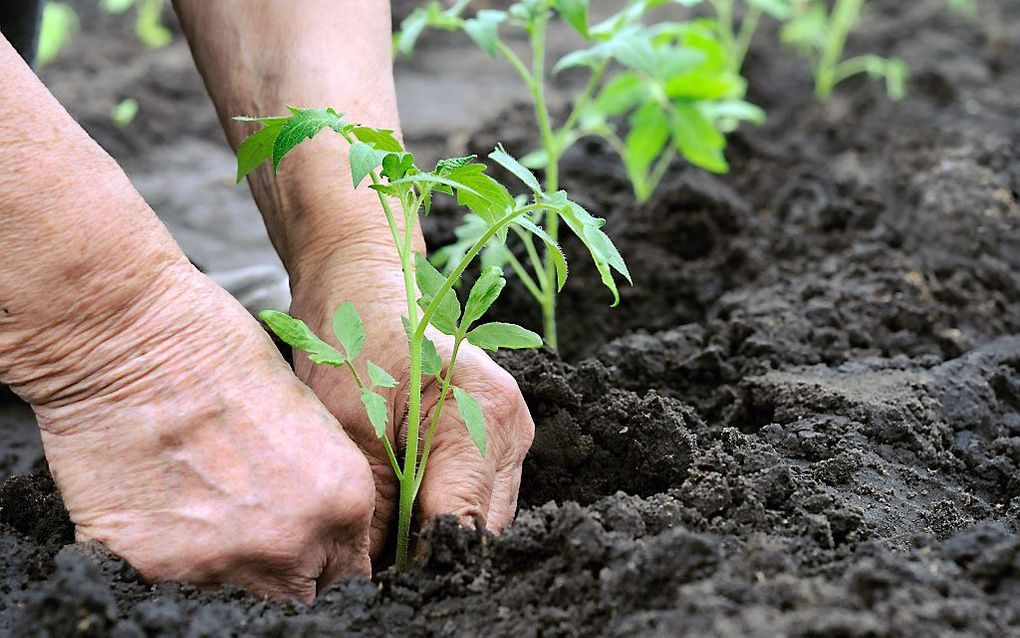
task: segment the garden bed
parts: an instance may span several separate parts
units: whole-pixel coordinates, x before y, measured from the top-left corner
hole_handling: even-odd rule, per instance
[[[1020,159],[1020,23],[1008,0],[984,0],[975,22],[944,12],[944,0],[887,2],[853,45],[903,57],[913,70],[909,96],[896,104],[866,78],[849,82],[825,105],[814,100],[804,64],[761,37],[748,60],[751,99],[770,113],[767,125],[734,134],[727,154],[734,170],[720,177],[678,164],[649,203],[634,205],[622,170],[599,143],[577,145],[565,158],[564,186],[583,204],[604,216],[636,280],[615,310],[586,259],[573,258],[571,279],[560,299],[562,358],[547,351],[499,356],[517,378],[538,424],[535,445],[526,463],[518,521],[498,538],[440,523],[430,533],[430,554],[417,570],[340,583],[310,606],[268,603],[232,588],[206,593],[181,584],[145,585],[131,567],[93,547],[74,546],[72,527],[43,464],[0,485],[0,628],[45,627],[60,635],[388,634],[527,635],[659,634],[664,635],[1005,635],[1020,632]],[[526,109],[518,107],[468,138],[466,149],[484,154],[500,139],[516,154],[528,150]],[[524,290],[514,290],[501,307],[508,316],[538,318]],[[129,168],[136,153],[121,132],[97,126],[92,133],[121,151]],[[451,222],[439,209],[428,225],[432,246],[449,237]],[[24,470],[24,444],[12,436],[5,468]],[[57,69],[53,81],[74,82],[74,71]],[[206,116],[183,135],[205,136]],[[181,89],[207,109],[203,96]]]

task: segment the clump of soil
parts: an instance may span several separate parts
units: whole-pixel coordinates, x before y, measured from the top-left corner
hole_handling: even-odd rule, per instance
[[[621,306],[614,310],[578,246],[567,243],[573,270],[561,304],[563,357],[545,351],[501,355],[499,361],[517,377],[538,425],[534,449],[526,464],[518,521],[498,538],[441,521],[428,531],[429,553],[419,569],[340,583],[311,605],[271,604],[232,588],[205,593],[185,584],[145,585],[132,568],[94,546],[69,545],[72,530],[44,467],[0,485],[0,628],[86,635],[324,635],[347,634],[932,636],[957,634],[998,636],[1020,633],[1020,108],[1020,77],[1015,74],[1020,24],[1006,0],[984,2],[974,22],[945,14],[942,0],[875,3],[878,16],[851,46],[904,57],[914,71],[908,99],[894,104],[867,78],[848,82],[826,105],[814,101],[803,64],[762,38],[748,59],[751,97],[770,112],[768,125],[735,134],[729,153],[734,172],[717,177],[679,165],[648,204],[635,205],[615,159],[599,143],[581,143],[566,157],[565,187],[604,217],[639,285],[624,289]],[[484,150],[497,138],[526,151],[524,122],[514,115],[477,134],[468,147]],[[525,292],[511,287],[506,315],[536,317]],[[439,209],[429,228],[435,242],[450,230]]]

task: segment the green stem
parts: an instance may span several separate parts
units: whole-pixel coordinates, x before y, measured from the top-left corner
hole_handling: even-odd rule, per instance
[[[413,498],[416,498],[424,477],[426,464],[430,453],[434,437],[445,402],[452,385],[452,377],[460,346],[465,336],[459,332],[455,339],[447,371],[443,378],[440,395],[435,408],[433,412],[425,442],[422,448],[422,455],[419,469],[412,486]]]
[[[540,282],[542,291],[547,290],[550,282],[546,277],[543,263],[539,255],[533,239],[532,235],[514,226],[513,229],[520,238],[525,247],[531,264]],[[536,298],[541,304],[542,298],[542,294],[537,294]],[[549,211],[549,214],[555,214],[555,211]]]
[[[392,467],[398,479],[402,478],[402,472],[391,445],[388,436],[382,436],[381,439]],[[344,361],[344,365],[348,368],[352,375],[358,388],[363,391],[366,387],[360,375],[349,359]]]
[[[742,21],[740,29],[733,46],[734,47],[731,54],[731,71],[739,74],[747,55],[751,41],[758,27],[762,14],[762,10],[753,6],[749,7]]]
[[[875,56],[871,55],[862,55],[839,62],[833,71],[833,87],[847,79],[855,75],[869,72],[874,62]]]
[[[829,22],[826,39],[816,75],[816,93],[819,98],[824,99],[830,96],[836,82],[836,69],[850,31],[857,20],[864,0],[836,0]]]
[[[517,258],[513,254],[508,252],[507,259],[518,278],[524,285],[530,294],[537,300],[541,300],[543,293],[537,284]]]
[[[575,125],[577,120],[591,99],[599,85],[609,65],[608,60],[601,63],[593,71],[588,82],[582,92],[578,97],[566,121],[556,134],[557,139],[561,149]]]

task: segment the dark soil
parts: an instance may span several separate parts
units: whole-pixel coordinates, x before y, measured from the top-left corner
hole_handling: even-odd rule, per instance
[[[633,205],[619,167],[600,144],[580,144],[566,159],[565,187],[604,217],[638,283],[612,311],[589,262],[571,244],[572,276],[561,302],[564,359],[545,351],[499,357],[519,380],[539,428],[527,462],[518,521],[498,539],[442,522],[429,532],[430,553],[419,569],[339,584],[311,605],[267,603],[232,588],[206,593],[182,584],[145,585],[130,567],[93,546],[72,545],[73,531],[43,464],[0,485],[1,628],[17,635],[597,635],[853,636],[1020,635],[1020,82],[1020,23],[1010,0],[984,0],[978,21],[947,15],[944,0],[886,1],[852,47],[902,56],[914,70],[908,99],[893,104],[867,79],[848,82],[827,105],[815,102],[803,63],[761,38],[748,63],[752,98],[770,112],[768,125],[732,136],[730,176],[715,176],[678,165],[648,205]],[[467,147],[483,151],[502,138],[514,151],[527,147],[522,108],[472,138]],[[535,316],[523,292],[511,290],[509,316]],[[449,231],[440,211],[431,226],[434,242]]]

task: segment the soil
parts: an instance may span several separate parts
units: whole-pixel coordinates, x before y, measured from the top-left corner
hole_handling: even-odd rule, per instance
[[[1020,96],[1020,21],[1009,0],[984,0],[974,21],[945,13],[943,0],[881,1],[850,48],[904,57],[913,72],[908,98],[894,104],[867,78],[847,82],[827,104],[814,101],[805,66],[763,30],[748,59],[751,98],[770,113],[767,125],[734,133],[728,154],[734,170],[721,177],[677,164],[650,203],[635,206],[616,162],[599,143],[581,143],[565,158],[564,187],[605,218],[638,284],[624,289],[615,310],[577,245],[567,245],[573,271],[561,301],[562,357],[542,350],[498,357],[522,386],[539,429],[526,465],[518,521],[499,537],[460,529],[444,520],[427,532],[430,552],[416,570],[339,583],[311,605],[268,603],[237,589],[201,591],[183,584],[146,585],[131,567],[95,546],[73,544],[73,529],[43,462],[15,435],[1,439],[3,469],[14,474],[0,488],[0,630],[20,635],[542,635],[851,636],[1020,635]],[[519,106],[469,136],[421,137],[422,143],[485,152],[499,139],[515,152],[527,149],[527,110]],[[169,138],[108,129],[75,113],[134,173],[145,175],[142,151],[115,144],[166,145]],[[206,100],[189,75],[179,97],[199,110],[174,143],[210,134]],[[533,307],[520,289],[508,289],[506,315],[535,318]],[[439,209],[427,226],[434,245],[449,235],[451,221]],[[167,99],[160,66],[153,62],[147,105]],[[67,64],[51,71],[53,84],[88,81]],[[461,44],[443,39],[429,47],[461,56]],[[422,73],[419,60],[406,73]]]

